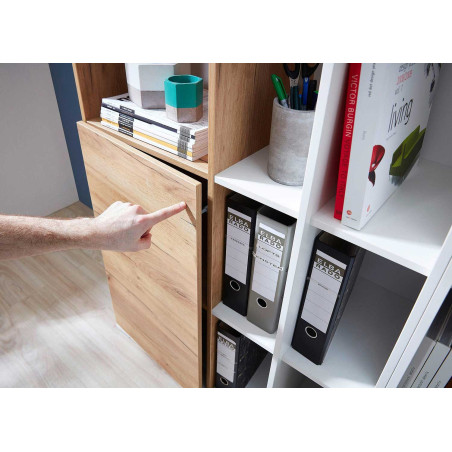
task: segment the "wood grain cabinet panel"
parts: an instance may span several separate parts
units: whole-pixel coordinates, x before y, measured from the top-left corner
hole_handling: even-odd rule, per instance
[[[97,215],[115,201],[122,201],[140,205],[150,212],[184,200],[187,204],[186,211],[155,226],[152,230],[152,245],[149,250],[133,253],[103,252],[114,309],[118,324],[184,387],[200,387],[202,382],[201,367],[201,264],[201,223],[201,183],[92,126],[79,121],[78,128],[94,210]]]

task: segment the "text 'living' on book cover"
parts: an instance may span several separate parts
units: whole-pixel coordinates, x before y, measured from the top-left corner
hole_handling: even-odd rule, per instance
[[[353,127],[344,128],[344,134],[351,135],[351,144],[342,214],[342,224],[360,230],[395,191],[406,178],[418,159],[424,138],[433,98],[438,81],[440,69],[440,64],[416,64],[412,63],[396,64],[380,64],[371,63],[360,65],[359,82],[355,103],[347,102],[346,109],[353,109]],[[344,162],[341,154],[341,168]]]

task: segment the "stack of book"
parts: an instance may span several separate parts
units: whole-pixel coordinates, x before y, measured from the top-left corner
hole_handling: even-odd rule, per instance
[[[170,152],[191,161],[195,161],[208,154],[208,101],[207,90],[204,90],[203,107],[203,118],[195,123],[177,123],[167,118],[165,109],[144,109],[131,102],[128,94],[102,99],[101,113],[102,125],[110,128]]]
[[[399,387],[427,388],[443,388],[449,385],[452,375],[452,353],[451,349],[452,341],[452,290],[451,290],[442,305],[423,341],[421,343],[418,349],[400,382]]]

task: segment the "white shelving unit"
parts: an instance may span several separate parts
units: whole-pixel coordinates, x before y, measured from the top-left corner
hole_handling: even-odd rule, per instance
[[[215,180],[216,183],[271,207],[295,218],[298,217],[301,200],[302,191],[302,187],[282,185],[274,181],[269,177],[267,172],[268,152],[268,147],[266,147],[216,175]]]
[[[419,163],[404,183],[361,231],[342,226],[333,216],[334,202],[342,127],[347,64],[324,64],[304,183],[303,187],[287,187],[273,182],[267,175],[267,148],[262,150],[215,176],[215,182],[296,218],[297,223],[285,291],[277,333],[269,335],[220,302],[213,310],[213,314],[266,349],[271,355],[269,372],[262,366],[260,377],[268,374],[267,387],[285,387],[293,384],[294,374],[306,377],[323,387],[396,387],[441,304],[441,297],[452,284],[452,231],[452,158],[449,147],[443,144],[452,142],[451,113],[447,106],[452,102],[452,65],[444,65]],[[317,366],[290,347],[314,240],[321,229],[365,248],[368,252],[354,289],[322,365]]]

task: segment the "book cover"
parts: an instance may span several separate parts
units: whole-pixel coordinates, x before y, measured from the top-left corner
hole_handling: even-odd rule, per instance
[[[448,382],[452,375],[452,351],[450,351],[440,367],[427,388],[444,388]]]
[[[342,218],[342,212],[345,195],[346,186],[349,163],[356,109],[358,91],[361,69],[361,63],[350,63],[349,69],[344,120],[340,159],[335,204],[334,217],[340,221]]]
[[[342,216],[342,224],[360,230],[403,182],[417,161],[423,143],[433,98],[439,78],[440,64],[421,64],[408,63],[400,64],[380,64],[370,63],[361,65],[361,69],[353,131]]]

